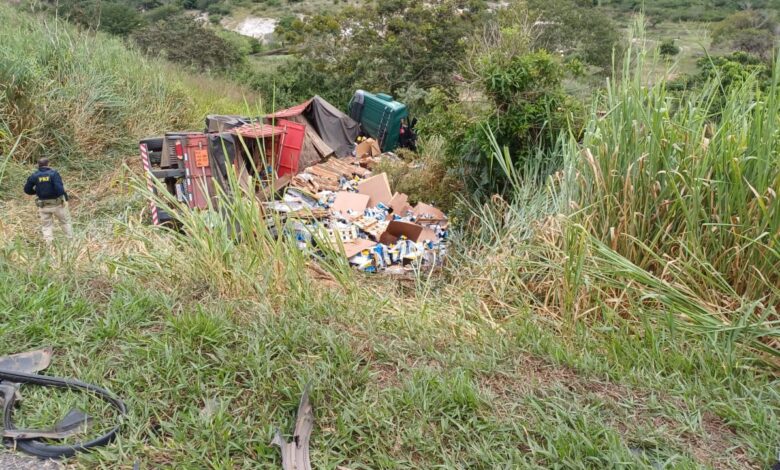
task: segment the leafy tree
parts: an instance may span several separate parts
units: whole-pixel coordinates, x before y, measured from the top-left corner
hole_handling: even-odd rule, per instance
[[[506,176],[493,159],[494,148],[486,133],[489,128],[501,147],[507,147],[519,172],[529,176],[543,176],[559,167],[561,162],[552,157],[561,133],[569,130],[580,132],[583,105],[564,90],[563,81],[564,77],[584,73],[583,64],[576,55],[567,56],[546,51],[543,46],[548,43],[541,39],[538,16],[528,9],[527,4],[515,2],[493,21],[488,21],[470,41],[472,45],[459,71],[463,82],[456,90],[438,89],[429,93],[426,102],[429,112],[417,127],[421,136],[443,135],[449,143],[450,167],[469,183],[472,192],[483,195],[505,190],[508,183]]]
[[[616,24],[604,10],[592,6],[591,0],[530,0],[515,2],[510,8],[519,9],[534,20],[532,26],[533,48],[537,50],[543,49],[553,53],[558,53],[569,59],[576,58],[586,64],[598,67],[605,72],[611,72],[613,53],[617,53],[619,59],[622,48],[622,35]]]
[[[449,163],[459,169],[475,193],[485,195],[506,189],[505,175],[492,160],[493,149],[485,131],[490,128],[500,146],[508,148],[519,171],[541,176],[555,169],[562,162],[548,160],[548,151],[555,147],[560,133],[569,129],[579,129],[583,105],[565,92],[562,83],[566,70],[559,57],[543,51],[507,56],[492,54],[477,62],[475,86],[486,100],[480,105],[449,98],[443,93],[437,92],[429,95],[429,104],[433,109],[420,127],[421,135],[439,134],[447,137],[450,143],[449,153],[458,157]]]
[[[777,38],[778,24],[774,14],[766,11],[752,10],[747,10],[734,13],[713,27],[712,33],[713,45],[725,46],[733,50],[746,52],[760,57],[764,59],[769,59],[773,52]]]
[[[286,15],[279,19],[274,32],[278,40],[283,44],[299,44],[303,42],[304,38],[303,33],[305,26],[301,19],[294,15]]]
[[[104,2],[100,5],[99,14],[99,30],[118,35],[125,36],[129,34],[143,23],[141,15],[136,9],[131,6],[124,3]]]
[[[707,92],[713,104],[711,108],[714,119],[718,119],[722,106],[726,103],[728,95],[732,92],[735,87],[739,87],[750,77],[756,78],[759,89],[765,90],[770,88],[772,84],[772,67],[760,57],[739,51],[723,56],[702,58],[697,61],[698,72],[692,75],[686,76],[671,82],[667,85],[669,89],[680,92],[685,92],[695,90]]]
[[[579,114],[582,105],[564,92],[562,82],[566,71],[559,59],[544,50],[514,57],[507,61],[488,61],[480,71],[483,90],[495,110],[481,126],[487,124],[500,144],[507,147],[520,169],[528,168],[544,171],[548,168],[537,168],[540,162],[532,161],[538,157],[538,150],[548,150],[554,147],[560,133],[568,129],[571,116]],[[480,137],[471,143],[471,159],[484,164],[485,155],[491,155],[489,143],[482,135],[476,134]],[[477,164],[482,169],[481,182],[486,184],[501,178],[495,170],[488,172],[483,164]]]
[[[132,35],[133,40],[146,54],[159,55],[172,61],[205,70],[225,70],[237,67],[243,64],[245,57],[237,47],[221,37],[211,30],[202,26],[193,19],[186,15],[179,15],[146,26],[135,31]]]
[[[709,58],[707,57],[699,59],[697,63],[699,71],[694,80],[698,84],[702,84],[711,79],[715,78],[719,79],[720,87],[727,90],[733,86],[743,83],[746,78],[754,74],[765,89],[770,84],[772,72],[770,68],[765,61],[758,57],[744,52],[736,52],[725,56]]]
[[[144,18],[147,22],[152,23],[179,15],[182,11],[182,7],[174,3],[163,5],[148,10],[143,14]]]
[[[335,89],[334,95],[344,102],[357,87],[398,93],[412,85],[425,89],[435,86],[448,86],[452,84],[459,62],[465,56],[466,46],[465,39],[472,35],[487,12],[485,3],[480,0],[437,0],[425,3],[409,0],[393,0],[346,8],[337,14],[329,13],[317,15],[305,23],[290,20],[280,27],[284,40],[297,43],[295,50],[301,60],[297,69],[301,74],[296,77],[300,88],[325,90],[324,84]]]

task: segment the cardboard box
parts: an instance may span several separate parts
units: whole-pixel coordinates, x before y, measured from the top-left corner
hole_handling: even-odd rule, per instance
[[[377,156],[381,154],[381,150],[378,144],[375,139],[369,138],[357,145],[356,150],[356,157],[360,158],[368,156],[369,157],[373,157]]]
[[[338,211],[345,213],[349,210],[362,214],[368,206],[370,197],[367,195],[345,191],[337,192],[334,203],[330,208],[331,211]]]
[[[365,249],[370,249],[377,245],[377,243],[366,239],[358,238],[351,242],[343,243],[344,252],[345,256],[349,259],[358,254]]]
[[[417,224],[409,222],[393,221],[388,224],[387,230],[380,236],[380,242],[386,244],[392,244],[405,235],[407,239],[417,242],[428,240],[435,241],[439,239],[432,230]]]
[[[427,204],[422,203],[418,203],[413,209],[413,213],[415,217],[422,220],[431,221],[446,221],[447,219],[446,215],[442,211],[435,207]]]
[[[395,193],[391,199],[388,205],[392,210],[392,214],[388,215],[391,219],[393,214],[401,216],[401,217],[405,216],[407,212],[413,209],[411,205],[408,202],[408,195],[401,193]]]
[[[359,183],[357,186],[358,193],[370,196],[368,207],[374,207],[380,203],[380,202],[388,206],[392,198],[392,194],[387,176],[384,172],[366,179]]]

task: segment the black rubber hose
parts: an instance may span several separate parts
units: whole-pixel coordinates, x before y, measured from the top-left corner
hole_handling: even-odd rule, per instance
[[[124,402],[103,388],[71,379],[65,379],[42,375],[0,370],[0,381],[5,380],[17,383],[62,388],[90,392],[95,394],[118,410],[121,416],[126,415],[126,407]],[[120,428],[119,424],[106,433],[90,441],[71,445],[49,445],[34,439],[22,439],[16,440],[17,448],[29,454],[48,459],[55,459],[73,456],[76,452],[85,451],[91,448],[108,444],[115,438]],[[11,417],[16,395],[13,393],[6,397],[3,412],[3,425],[6,430],[15,430]]]

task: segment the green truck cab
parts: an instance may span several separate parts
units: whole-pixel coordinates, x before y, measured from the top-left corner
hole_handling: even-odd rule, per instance
[[[350,117],[361,124],[363,132],[377,140],[383,152],[392,151],[398,147],[403,122],[409,115],[406,105],[394,100],[392,96],[385,94],[375,94],[358,89],[349,102],[349,113]]]

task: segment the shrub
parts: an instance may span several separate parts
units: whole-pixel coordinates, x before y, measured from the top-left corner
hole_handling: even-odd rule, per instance
[[[140,13],[134,8],[123,3],[104,2],[100,7],[99,30],[118,35],[126,36],[136,29],[143,23]]]
[[[244,57],[236,47],[213,31],[201,25],[191,18],[185,15],[182,15],[163,20],[135,31],[132,35],[133,41],[146,53],[155,56],[161,56],[171,61],[205,70],[225,70],[239,66],[243,63]]]
[[[58,15],[84,27],[119,35],[126,36],[143,24],[142,16],[134,6],[125,2],[116,1],[80,0],[65,0],[56,3],[55,8]]]
[[[677,46],[674,39],[668,39],[661,42],[659,46],[659,54],[663,56],[674,56],[679,54],[680,50],[679,46]]]
[[[776,42],[776,33],[778,26],[774,13],[757,10],[746,10],[734,13],[719,23],[713,26],[712,37],[713,45],[727,46],[733,50],[746,52],[767,59],[771,58]]]
[[[499,145],[513,155],[512,165],[523,174],[528,173],[541,177],[559,168],[562,163],[560,156],[547,151],[557,146],[560,133],[572,129],[575,134],[579,133],[582,105],[564,91],[562,84],[565,70],[559,59],[544,51],[506,57],[499,53],[481,57],[477,61],[475,83],[485,98],[481,105],[449,98],[441,92],[431,93],[428,101],[431,111],[420,126],[421,135],[443,135],[450,141],[449,151],[453,157],[450,162],[468,183],[471,190],[481,196],[489,196],[495,192],[506,192],[509,188],[505,172],[494,158],[494,149],[485,132],[490,129]]]
[[[171,4],[162,5],[153,9],[149,10],[144,13],[144,18],[147,22],[152,23],[172,17],[179,15],[182,11],[182,7],[176,4],[171,3]]]

